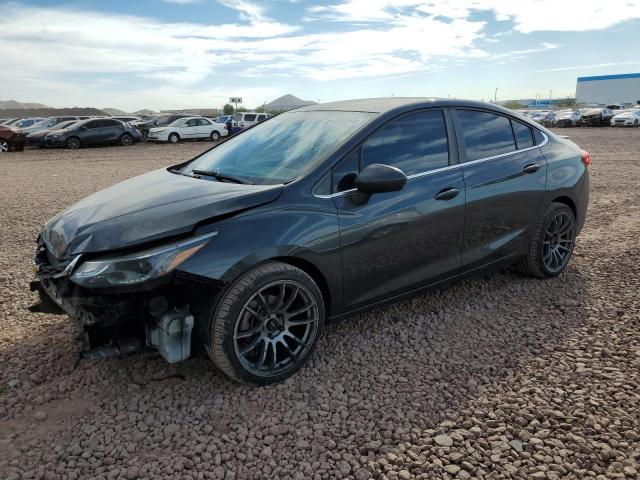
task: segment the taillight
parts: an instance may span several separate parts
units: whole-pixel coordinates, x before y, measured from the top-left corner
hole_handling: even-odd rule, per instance
[[[585,167],[587,167],[590,165],[590,161],[591,161],[590,155],[587,151],[583,150],[582,149],[581,156],[581,160]]]

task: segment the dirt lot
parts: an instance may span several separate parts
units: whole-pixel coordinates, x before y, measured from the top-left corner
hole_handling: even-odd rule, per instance
[[[640,467],[640,131],[603,128],[562,130],[592,154],[590,214],[568,271],[556,279],[541,282],[507,271],[473,280],[329,326],[309,365],[286,383],[264,388],[243,387],[229,381],[203,356],[170,368],[157,356],[145,355],[75,366],[78,352],[68,317],[29,312],[37,297],[28,291],[34,240],[45,221],[77,199],[125,178],[189,158],[211,144],[143,145],[72,151],[29,151],[0,157],[0,453],[0,477],[7,479],[157,478],[356,478],[638,478]]]

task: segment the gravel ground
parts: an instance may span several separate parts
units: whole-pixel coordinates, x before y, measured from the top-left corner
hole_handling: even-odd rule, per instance
[[[640,448],[640,239],[640,130],[604,129],[563,130],[593,155],[591,201],[588,220],[567,272],[544,282],[506,271],[472,280],[328,326],[308,366],[284,384],[260,388],[241,386],[229,381],[203,355],[172,367],[152,354],[76,365],[78,350],[74,331],[66,316],[29,312],[37,297],[28,291],[35,238],[41,225],[58,211],[87,194],[131,176],[183,160],[207,148],[209,144],[149,145],[68,151],[32,151],[3,155],[0,161],[0,321],[0,477],[57,479],[350,478],[457,478],[639,478]]]

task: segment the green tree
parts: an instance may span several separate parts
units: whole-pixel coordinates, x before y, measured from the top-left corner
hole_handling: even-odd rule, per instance
[[[231,115],[235,113],[234,108],[232,105],[227,103],[223,107],[223,114],[226,115]]]
[[[511,100],[500,104],[506,108],[514,110],[526,108],[520,102]]]
[[[265,111],[265,107],[266,106],[262,105],[258,107],[254,110],[258,113],[265,113],[266,109]]]

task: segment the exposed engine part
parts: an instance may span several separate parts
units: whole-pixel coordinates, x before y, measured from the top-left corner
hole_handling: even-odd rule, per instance
[[[160,305],[154,305],[152,312],[156,319],[156,324],[146,325],[146,341],[148,346],[156,348],[162,357],[169,363],[175,363],[186,359],[190,356],[191,350],[191,334],[194,323],[194,317],[189,311],[188,306],[168,310]]]
[[[116,357],[136,352],[142,348],[142,344],[136,340],[130,340],[128,341],[120,341],[117,345],[100,347],[85,351],[81,355],[82,359],[93,360]]]

